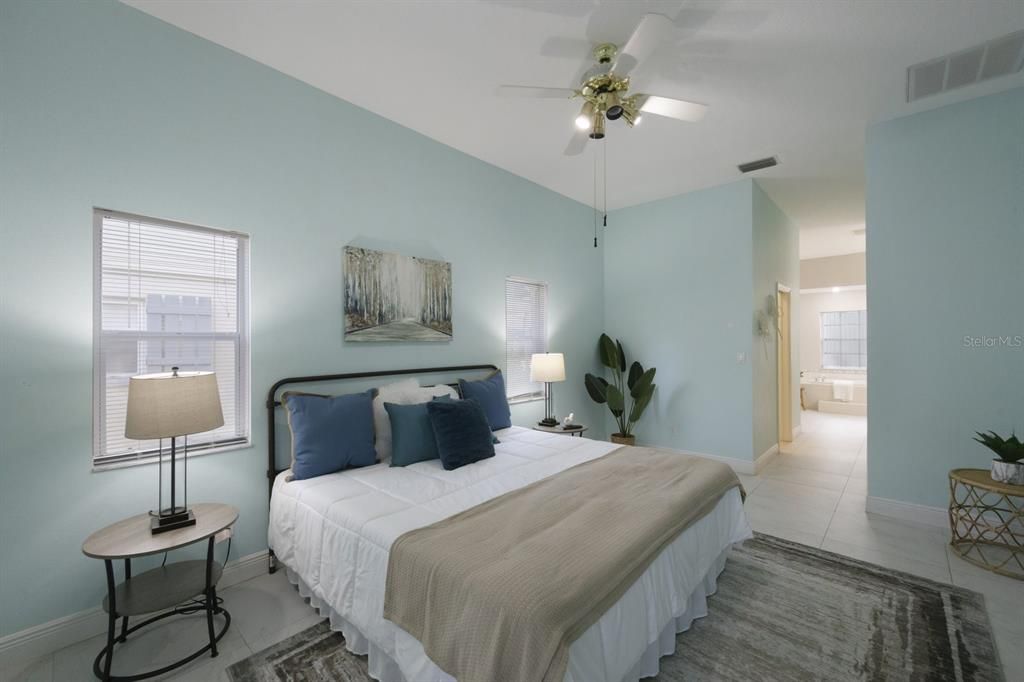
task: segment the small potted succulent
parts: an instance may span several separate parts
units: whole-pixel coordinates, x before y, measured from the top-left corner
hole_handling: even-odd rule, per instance
[[[991,463],[991,476],[993,480],[1014,485],[1024,485],[1024,444],[1012,432],[1010,438],[1006,439],[991,431],[987,433],[976,432],[975,440],[994,452],[997,456]]]
[[[628,374],[625,354],[622,344],[603,333],[599,338],[598,347],[601,363],[610,370],[611,382],[602,377],[587,373],[585,377],[585,388],[592,399],[599,404],[607,404],[615,419],[618,431],[611,435],[611,442],[623,445],[635,445],[635,437],[632,429],[651,401],[656,388],[653,382],[656,370],[654,367],[646,369],[638,362],[633,362],[629,367]]]

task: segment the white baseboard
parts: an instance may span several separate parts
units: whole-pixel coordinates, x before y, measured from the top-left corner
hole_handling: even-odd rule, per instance
[[[941,528],[949,528],[949,517],[947,508],[933,507],[883,498],[869,496],[866,500],[866,512]]]
[[[775,444],[760,455],[759,455],[753,463],[753,474],[758,474],[765,469],[778,454],[780,450],[779,444]]]
[[[76,643],[83,641],[106,631],[108,621],[106,613],[99,606],[28,628],[0,638],[0,669],[8,669],[12,666],[22,665]],[[266,572],[268,552],[264,550],[241,558],[226,565],[217,589],[222,590]]]
[[[661,449],[699,457],[724,463],[731,467],[735,472],[750,475],[756,474],[755,467],[755,462],[751,461],[692,451],[687,451],[669,448],[659,448]]]

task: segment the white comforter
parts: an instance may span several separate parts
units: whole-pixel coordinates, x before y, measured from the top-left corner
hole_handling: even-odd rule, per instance
[[[607,453],[619,446],[604,442],[514,427],[497,432],[496,457],[446,472],[437,459],[397,469],[381,464],[300,481],[287,481],[287,471],[278,476],[271,501],[269,545],[314,604],[329,606],[332,615],[356,628],[369,643],[371,670],[399,670],[407,681],[452,680],[429,660],[416,639],[382,617],[389,547],[401,534],[430,524],[498,496]],[[675,633],[675,619],[692,610],[691,595],[700,594],[708,579],[713,583],[728,548],[752,535],[736,488],[725,495],[711,514],[689,528],[669,546],[611,609],[572,645],[566,679],[577,682],[612,682],[651,673],[651,659],[656,667],[658,640]],[[391,659],[386,666],[373,658],[383,654]],[[646,660],[643,673],[636,670],[642,658]]]

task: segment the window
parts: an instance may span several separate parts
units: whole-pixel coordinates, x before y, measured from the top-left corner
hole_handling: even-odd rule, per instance
[[[94,466],[146,460],[157,453],[159,442],[125,439],[124,434],[129,377],[137,374],[169,371],[175,366],[188,371],[207,370],[216,372],[225,424],[214,431],[189,437],[189,454],[249,441],[248,238],[244,235],[96,209],[94,216],[97,279],[94,294],[95,336],[94,382]]]
[[[511,400],[527,400],[543,398],[543,384],[530,381],[530,363],[532,354],[547,352],[546,318],[547,284],[511,277],[506,280],[506,374],[505,378],[507,397]]]
[[[821,312],[822,367],[828,369],[844,368],[851,369],[867,369],[867,317],[866,310],[852,311]]]

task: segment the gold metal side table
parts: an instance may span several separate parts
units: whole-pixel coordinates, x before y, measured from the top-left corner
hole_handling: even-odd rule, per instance
[[[966,561],[1002,575],[1024,580],[1024,487],[994,481],[986,469],[955,469],[949,472],[950,492],[949,519],[952,536],[950,544],[954,552]]]

